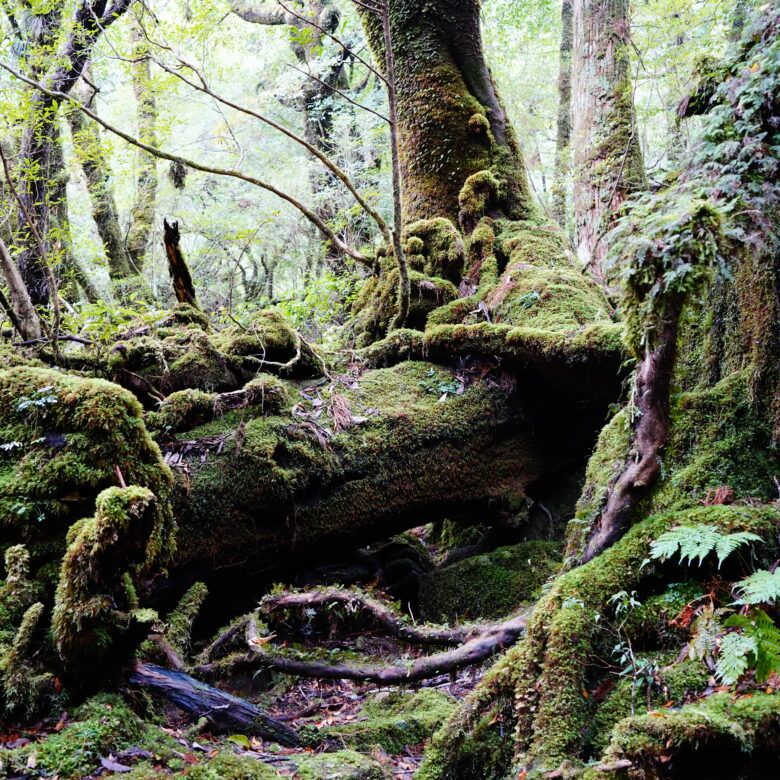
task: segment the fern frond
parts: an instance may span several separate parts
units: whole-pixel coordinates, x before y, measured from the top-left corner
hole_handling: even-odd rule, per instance
[[[760,570],[745,578],[734,588],[739,592],[740,596],[738,603],[750,605],[773,602],[780,599],[780,568],[772,572],[765,570]]]
[[[702,564],[705,557],[711,552],[716,552],[719,567],[730,554],[743,545],[756,541],[761,541],[761,536],[748,532],[737,532],[725,535],[713,526],[701,524],[674,528],[661,535],[651,543],[650,558],[665,560],[679,553],[681,562],[691,564],[698,559],[698,565]]]
[[[720,681],[728,686],[735,683],[743,673],[747,671],[750,666],[751,656],[755,656],[758,649],[756,640],[751,636],[736,632],[725,635],[721,644],[720,651],[715,668],[715,674]]]

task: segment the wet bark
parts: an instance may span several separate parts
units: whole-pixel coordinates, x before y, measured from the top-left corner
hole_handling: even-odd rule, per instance
[[[30,116],[22,138],[20,154],[21,186],[21,197],[25,208],[18,218],[19,267],[33,303],[37,305],[47,303],[50,295],[48,272],[35,233],[43,238],[44,250],[48,249],[51,220],[51,183],[47,175],[52,158],[52,139],[55,135],[58,116],[59,100],[37,91],[31,101]],[[105,0],[94,0],[79,5],[74,12],[71,31],[50,61],[50,65],[42,80],[48,89],[68,94],[82,75],[93,46],[103,31],[127,10],[132,0],[120,0],[110,3]],[[52,19],[48,34],[50,43],[58,26],[58,19]],[[28,214],[34,225],[28,224]]]
[[[157,158],[141,150],[137,159],[136,192],[126,239],[126,245],[133,271],[137,274],[141,273],[147,253],[152,241],[158,183]],[[131,17],[131,37],[133,48],[132,82],[136,102],[137,134],[138,139],[148,145],[157,147],[156,121],[157,117],[156,99],[151,82],[151,71],[148,56],[148,44],[139,11]]]
[[[178,302],[199,308],[197,300],[193,281],[180,246],[180,232],[177,222],[168,223],[165,219],[164,224],[164,244],[168,263],[168,267],[175,295]]]
[[[613,224],[615,215],[628,195],[645,187],[644,165],[635,120],[628,47],[630,40],[629,0],[574,0],[573,38],[572,103],[574,166],[574,200],[575,242],[579,258],[599,279],[604,277],[603,266],[608,246],[603,237]]]

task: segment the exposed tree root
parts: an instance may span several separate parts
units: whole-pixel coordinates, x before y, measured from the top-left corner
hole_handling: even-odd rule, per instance
[[[167,699],[196,718],[207,718],[213,727],[222,730],[241,730],[287,746],[297,746],[301,743],[298,735],[292,728],[272,718],[265,712],[251,703],[205,684],[179,671],[168,670],[152,664],[137,663],[128,679],[131,683],[151,690]]]
[[[480,633],[449,651],[438,653],[401,664],[387,666],[331,664],[314,660],[309,661],[288,657],[267,649],[267,640],[258,636],[257,624],[253,615],[249,617],[246,624],[246,639],[250,652],[195,667],[194,673],[208,676],[238,669],[255,668],[263,666],[294,675],[327,679],[349,679],[388,684],[398,684],[416,682],[482,662],[497,652],[515,643],[525,630],[526,618],[524,613],[498,625],[483,626]],[[447,643],[454,642],[456,636],[463,635],[456,629]]]

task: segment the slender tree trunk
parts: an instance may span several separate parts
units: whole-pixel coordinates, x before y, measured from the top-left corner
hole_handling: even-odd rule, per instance
[[[573,18],[573,0],[563,0],[561,14],[561,33],[558,87],[558,107],[556,148],[554,178],[552,189],[552,213],[557,222],[565,229],[567,224],[567,187],[571,164],[571,141],[572,121],[571,117]]]
[[[110,275],[112,279],[128,277],[133,273],[133,265],[126,247],[120,226],[111,180],[111,172],[98,127],[89,121],[81,111],[72,107],[66,107],[66,113],[77,157],[84,173],[92,208],[92,214],[105,251]],[[76,96],[80,102],[90,105],[94,98],[94,89],[82,80],[75,89]]]
[[[43,334],[41,323],[37,313],[31,301],[26,287],[5,243],[0,238],[0,264],[10,297],[10,306],[15,316],[14,325],[24,340],[31,340],[41,338]]]
[[[607,245],[602,239],[613,223],[614,216],[627,196],[645,186],[644,165],[636,126],[628,49],[630,37],[629,0],[574,0],[572,93],[573,139],[575,173],[574,197],[575,241],[579,258],[598,278],[602,278]]]
[[[523,158],[484,58],[477,0],[435,0],[423,4],[416,0],[388,0],[396,71],[401,174],[404,183],[403,202],[404,222],[445,216],[455,221],[466,211],[470,225],[482,215],[471,212],[468,196],[475,188],[486,185],[491,191],[479,211],[519,219],[529,216],[533,210]],[[381,17],[371,11],[359,9],[376,60],[384,63],[384,47]]]
[[[155,210],[158,182],[156,157],[140,151],[137,160],[136,194],[126,240],[126,246],[134,272],[138,274],[142,271],[146,255],[153,238]],[[132,68],[132,76],[136,107],[138,127],[138,138],[148,145],[157,146],[156,122],[157,118],[156,98],[151,84],[151,72],[148,57],[148,45],[138,11],[131,18],[131,32],[134,62]]]
[[[37,91],[31,101],[30,118],[22,138],[20,157],[21,198],[24,206],[18,220],[19,269],[34,304],[46,304],[50,298],[49,275],[36,238],[36,232],[42,237],[45,251],[50,225],[50,183],[43,172],[48,171],[52,153],[51,139],[57,130],[59,100]],[[84,1],[76,7],[68,36],[51,59],[51,64],[43,81],[50,90],[68,94],[80,77],[92,48],[102,32],[127,10],[133,0],[116,0],[112,3],[102,0]],[[28,224],[28,214],[33,224]]]

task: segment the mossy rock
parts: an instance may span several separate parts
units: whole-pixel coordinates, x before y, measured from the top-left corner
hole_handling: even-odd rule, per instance
[[[386,770],[377,762],[357,752],[350,750],[343,750],[334,753],[304,754],[294,757],[294,761],[297,767],[297,777],[301,780],[391,780],[392,774]]]
[[[399,692],[377,694],[361,708],[357,721],[323,729],[324,734],[339,741],[348,747],[363,751],[367,751],[378,745],[391,754],[401,754],[406,746],[414,746],[429,738],[449,717],[458,705],[456,699],[442,691],[430,688],[424,688],[412,693]]]
[[[472,557],[438,569],[420,578],[420,601],[423,619],[435,622],[499,617],[509,613],[520,605],[536,597],[542,585],[561,564],[560,546],[557,542],[529,541],[510,546],[499,548],[489,553]]]
[[[41,741],[13,750],[0,752],[0,775],[7,776],[15,774],[48,776],[57,775],[63,780],[78,780],[91,775],[101,769],[100,759],[132,747],[141,747],[153,753],[175,758],[178,743],[154,727],[145,725],[117,695],[100,694],[72,712],[71,721],[62,731],[52,734]]]

